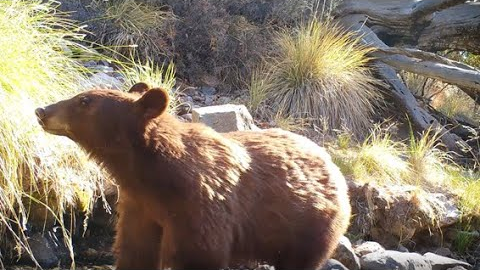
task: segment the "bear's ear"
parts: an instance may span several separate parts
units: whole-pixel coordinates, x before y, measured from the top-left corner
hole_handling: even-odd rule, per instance
[[[130,93],[134,93],[143,94],[147,91],[149,90],[149,86],[145,83],[144,82],[140,82],[133,85],[128,92]]]
[[[169,96],[166,90],[159,88],[152,88],[145,93],[140,99],[135,102],[138,109],[145,119],[148,120],[159,116],[165,112],[169,104]]]

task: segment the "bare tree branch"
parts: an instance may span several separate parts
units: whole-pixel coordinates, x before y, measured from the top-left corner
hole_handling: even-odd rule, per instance
[[[378,48],[377,51],[380,51],[386,54],[399,54],[414,58],[435,62],[441,63],[457,67],[468,70],[474,71],[478,71],[477,69],[471,66],[464,63],[452,60],[434,53],[433,53],[411,48],[402,48],[390,47],[388,48]]]
[[[395,68],[418,74],[431,78],[434,78],[444,82],[467,88],[480,92],[480,72],[475,70],[468,70],[450,65],[408,57],[403,55],[387,55],[381,52],[378,52],[373,54],[379,60]]]

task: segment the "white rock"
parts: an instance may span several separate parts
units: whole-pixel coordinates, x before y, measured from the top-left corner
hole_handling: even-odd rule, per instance
[[[260,130],[255,125],[252,117],[244,105],[240,105],[226,104],[227,105],[210,106],[198,108],[194,108],[192,112],[192,121],[195,123],[203,123],[217,131],[222,133],[235,131],[254,130]]]
[[[432,269],[435,270],[446,270],[450,268],[453,268],[458,266],[463,267],[466,269],[471,269],[472,267],[471,265],[465,262],[446,257],[441,256],[433,253],[428,253],[424,254],[424,256],[430,263],[432,265]]]

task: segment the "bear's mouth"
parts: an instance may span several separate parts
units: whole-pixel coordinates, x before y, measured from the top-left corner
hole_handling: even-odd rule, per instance
[[[39,124],[45,132],[49,133],[54,135],[67,136],[69,135],[69,131],[67,129],[63,128],[55,128],[51,127],[45,123],[46,122],[40,119],[37,119],[37,120]]]

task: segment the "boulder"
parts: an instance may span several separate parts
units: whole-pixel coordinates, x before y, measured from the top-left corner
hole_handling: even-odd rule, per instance
[[[205,87],[201,87],[200,90],[201,93],[208,96],[209,95],[215,95],[217,92],[216,88],[209,86],[203,86]]]
[[[438,255],[446,257],[450,257],[452,254],[452,253],[450,249],[445,247],[441,247],[437,249],[436,249],[434,253]]]
[[[352,270],[360,270],[360,260],[355,253],[354,249],[353,249],[350,241],[347,237],[343,236],[340,240],[337,248],[332,258],[340,262],[349,269]]]
[[[41,267],[46,268],[51,268],[56,266],[69,260],[69,253],[68,249],[60,238],[61,236],[59,230],[52,229],[43,233],[37,232],[28,237],[27,241],[31,252],[35,259]],[[33,265],[34,263],[30,255],[26,250],[24,250],[20,259],[20,263],[24,263],[26,264]]]
[[[460,216],[458,210],[450,199],[445,196],[438,194],[426,192],[414,186],[393,185],[387,186],[380,186],[373,184],[367,184],[363,185],[349,181],[350,197],[353,207],[352,211],[354,216],[350,232],[354,234],[367,236],[372,240],[381,244],[388,249],[396,249],[401,244],[412,242],[419,243],[417,237],[424,237],[428,231],[432,233],[428,235],[438,235],[442,228],[450,226],[459,221]],[[429,243],[436,240],[432,237],[428,237]]]
[[[427,253],[423,255],[430,263],[432,266],[432,270],[445,270],[456,267],[462,267],[466,269],[471,269],[472,267],[471,265],[465,262],[446,257],[442,256],[432,253]]]
[[[249,130],[258,130],[253,121],[252,117],[244,105],[239,105],[228,104],[224,105],[212,106],[197,108],[192,109],[192,122],[197,123],[203,123],[212,128],[218,132],[227,132]]]
[[[362,270],[432,270],[432,267],[428,259],[420,254],[416,253],[406,253],[395,251],[389,251],[370,253],[362,257],[361,258],[361,264]]]

